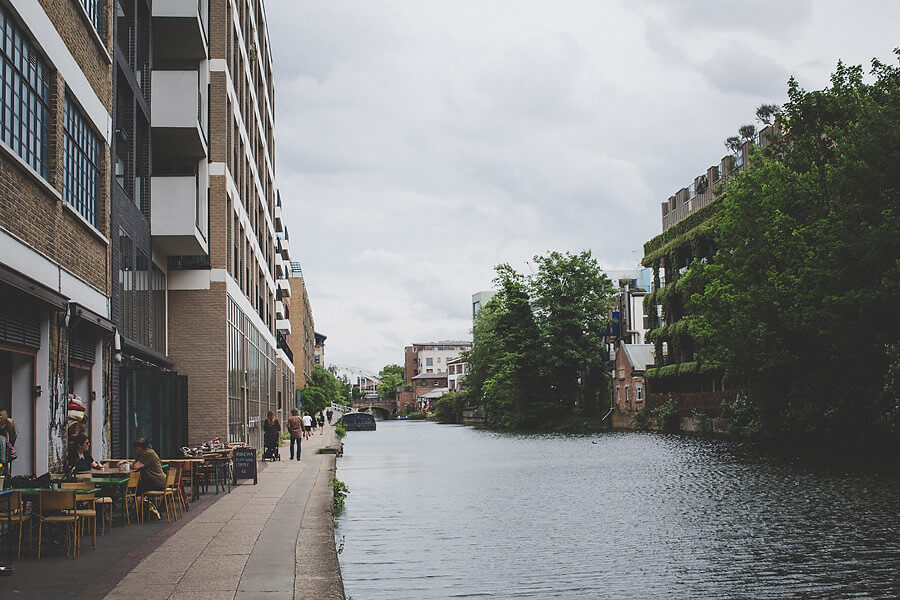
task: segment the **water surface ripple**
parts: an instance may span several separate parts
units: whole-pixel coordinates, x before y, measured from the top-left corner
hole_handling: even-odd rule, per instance
[[[345,456],[338,461],[338,476],[352,490],[336,530],[346,591],[356,600],[420,600],[458,598],[520,599],[669,598],[900,598],[900,478],[893,472],[815,466],[806,462],[762,457],[737,443],[638,433],[612,433],[584,436],[499,434],[465,427],[418,422],[379,422],[377,432],[351,432],[345,440]]]

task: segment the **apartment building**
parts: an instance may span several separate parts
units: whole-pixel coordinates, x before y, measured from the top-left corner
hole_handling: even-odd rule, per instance
[[[302,390],[311,377],[315,362],[315,335],[313,314],[300,262],[292,261],[290,265],[289,281],[292,298],[291,304],[293,308],[288,315],[291,325],[290,345],[293,352],[293,362],[295,370],[295,390]],[[276,313],[279,306],[276,301]]]
[[[0,0],[0,222],[0,408],[13,418],[18,428],[17,459],[11,466],[12,474],[30,474],[62,469],[65,459],[70,399],[80,407],[71,414],[74,429],[92,436],[96,454],[108,453],[110,377],[115,331],[110,318],[110,144],[112,133],[112,5],[89,0]]]
[[[197,202],[174,202],[182,211],[194,206],[195,213],[171,221],[170,226],[186,228],[193,240],[181,257],[169,258],[168,296],[169,356],[189,379],[188,442],[197,443],[220,436],[261,446],[261,421],[269,410],[276,410],[283,381],[293,376],[293,366],[277,336],[290,335],[290,320],[276,318],[276,296],[280,290],[282,304],[290,291],[285,272],[276,273],[276,256],[290,260],[286,234],[276,231],[276,196],[274,162],[274,107],[273,64],[262,0],[210,0],[208,7],[208,55],[193,62],[174,56],[168,70],[153,72],[154,98],[160,96],[157,83],[169,89],[167,102],[182,102],[184,107],[171,113],[184,121],[165,124],[173,137],[189,128],[199,138],[181,142],[185,152],[207,153],[206,161],[198,157],[196,173],[190,174],[176,165],[170,185],[183,184],[181,194],[193,194],[192,178],[199,178]],[[169,0],[162,7],[158,0],[153,3],[154,16],[160,10],[195,12],[198,3]],[[181,43],[195,49],[202,41],[172,32],[169,45]],[[184,117],[191,102],[199,119]],[[207,233],[206,254],[200,241]],[[156,127],[157,109],[153,106],[153,122]],[[209,131],[204,140],[204,123]]]
[[[647,369],[645,376],[650,390],[646,400],[649,407],[664,398],[676,398],[683,417],[694,408],[717,414],[722,400],[732,392],[725,388],[721,373],[705,369],[697,360],[697,347],[683,318],[688,315],[688,290],[679,282],[693,261],[713,261],[716,250],[709,225],[720,205],[716,200],[728,179],[737,175],[748,166],[750,147],[756,145],[765,146],[775,141],[778,129],[778,125],[765,127],[752,139],[746,140],[735,154],[728,155],[662,203],[662,233],[644,244],[643,266],[652,270],[652,291],[644,297],[644,309],[650,330],[642,341],[654,344],[655,367]]]
[[[420,374],[446,374],[448,362],[459,357],[462,352],[470,350],[472,345],[470,341],[447,340],[438,342],[418,343],[405,347],[404,366],[406,384],[410,385],[414,377]]]

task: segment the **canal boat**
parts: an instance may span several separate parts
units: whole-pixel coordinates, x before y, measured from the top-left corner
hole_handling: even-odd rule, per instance
[[[345,426],[348,431],[376,430],[376,424],[374,416],[368,413],[360,412],[351,412],[343,415],[340,421]]]

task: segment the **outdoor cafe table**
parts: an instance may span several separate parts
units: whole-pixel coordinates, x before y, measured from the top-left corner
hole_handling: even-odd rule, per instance
[[[219,492],[220,471],[222,479],[222,490],[225,491],[226,484],[230,494],[231,483],[229,469],[231,458],[231,450],[225,450],[208,453],[203,454],[204,461],[213,466],[215,477],[215,486],[216,494],[220,493]]]

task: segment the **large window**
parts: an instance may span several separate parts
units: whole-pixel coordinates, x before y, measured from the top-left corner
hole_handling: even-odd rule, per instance
[[[26,38],[23,30],[15,23],[11,14],[0,4],[0,53],[2,57],[2,88],[0,94],[0,138],[30,166],[45,179],[49,178],[48,149],[50,78],[49,66],[37,55],[36,50]]]
[[[97,208],[100,186],[100,173],[101,145],[98,137],[91,129],[83,115],[67,95],[65,113],[65,160],[64,199],[92,225],[97,226]]]

